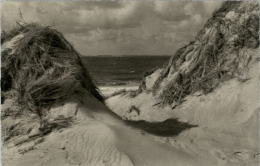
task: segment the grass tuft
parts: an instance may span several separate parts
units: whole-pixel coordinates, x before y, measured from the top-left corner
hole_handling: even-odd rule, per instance
[[[3,92],[13,89],[17,91],[19,95],[18,97],[18,101],[20,105],[34,111],[41,110],[39,109],[49,107],[52,105],[63,101],[71,97],[76,94],[85,93],[89,93],[102,102],[103,98],[89,76],[88,72],[83,65],[78,53],[75,50],[63,36],[60,32],[50,27],[43,26],[36,24],[26,24],[18,27],[4,34],[1,39],[2,43],[2,64],[1,68],[2,72],[1,87]],[[15,41],[14,45],[10,48],[7,47],[8,43],[12,42],[19,35],[23,36],[19,40]]]

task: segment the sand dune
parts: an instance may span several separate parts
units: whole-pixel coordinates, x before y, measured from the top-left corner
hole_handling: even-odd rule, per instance
[[[249,35],[252,39],[242,36],[235,37],[230,40],[221,40],[219,31],[225,31],[227,39],[238,31],[236,26],[232,27],[232,32],[221,29],[223,25],[220,20],[225,18],[228,28],[233,18],[240,20],[243,25],[247,20],[256,20],[256,10],[260,6],[255,2],[226,2],[224,7],[220,9],[212,20],[217,22],[214,27],[210,19],[205,30],[201,31],[199,38],[184,49],[180,54],[186,57],[178,56],[172,59],[164,70],[156,71],[145,79],[140,91],[134,95],[130,92],[114,95],[105,101],[83,65],[77,52],[60,33],[53,29],[33,24],[23,25],[3,37],[2,61],[3,85],[2,92],[3,101],[1,113],[2,120],[3,160],[3,166],[73,166],[77,165],[86,166],[245,166],[256,166],[260,162],[259,153],[259,90],[259,40]],[[222,42],[226,48],[222,50],[226,51],[222,58],[231,58],[224,63],[213,63],[215,66],[225,64],[221,67],[229,67],[225,73],[240,74],[242,75],[220,79],[224,74],[218,71],[221,76],[214,74],[214,79],[209,81],[210,86],[195,88],[197,91],[188,91],[192,85],[190,77],[185,77],[187,84],[179,84],[183,74],[191,77],[194,72],[204,78],[204,73],[200,67],[203,58],[212,60],[211,48],[215,44],[219,49]],[[161,95],[152,94],[156,83],[159,92],[164,92],[163,98],[168,105],[159,105]],[[176,130],[177,126],[181,128],[175,135],[155,134],[151,132],[168,132],[163,129]],[[242,13],[244,19],[230,11],[233,7]],[[238,26],[244,34],[248,34],[245,26]],[[188,85],[184,96],[179,89],[183,89],[184,85]],[[233,47],[241,46],[238,53],[234,53]],[[207,93],[202,93],[203,88],[209,89],[215,87]],[[179,103],[173,103],[177,101],[176,94],[181,99]],[[176,84],[181,87],[175,91],[170,88],[176,88]],[[218,87],[213,85],[215,81],[220,83]],[[213,49],[214,54],[220,53]],[[171,87],[165,85],[173,83]],[[234,54],[229,54],[229,50]]]
[[[89,102],[82,104],[69,102],[63,106],[52,111],[53,113],[52,118],[61,114],[66,115],[66,109],[70,112],[75,112],[78,107],[77,113],[74,118],[77,119],[72,127],[54,132],[45,137],[43,142],[37,145],[28,142],[23,145],[14,147],[5,151],[4,156],[4,164],[10,166],[19,164],[20,165],[89,165],[93,166],[106,165],[131,165],[142,166],[161,165],[170,166],[174,162],[176,166],[189,165],[208,165],[198,161],[199,159],[186,153],[181,150],[169,147],[163,144],[156,142],[149,137],[141,134],[141,132],[128,126],[126,126],[124,122],[108,112],[109,110],[98,101],[90,96],[87,100]],[[16,152],[31,148],[32,149],[22,155]],[[56,111],[60,113],[55,113]]]

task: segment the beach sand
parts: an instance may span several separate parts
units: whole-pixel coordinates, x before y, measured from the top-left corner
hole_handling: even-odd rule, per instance
[[[159,121],[163,121],[167,119],[177,119],[183,122],[198,126],[181,132],[179,135],[170,137],[160,136],[151,136],[157,141],[162,142],[198,158],[201,161],[212,161],[217,166],[254,166],[258,165],[260,161],[259,154],[259,117],[260,113],[259,100],[259,88],[259,64],[257,61],[248,73],[249,80],[242,83],[236,79],[231,80],[224,83],[213,92],[207,95],[199,93],[194,94],[187,97],[185,102],[174,109],[167,107],[163,108],[155,104],[159,101],[149,93],[142,93],[137,96],[132,98],[125,94],[111,97],[106,100],[107,105],[117,114],[125,119],[137,121],[143,120],[151,122]],[[138,114],[134,111],[130,111],[133,106],[139,110]]]
[[[100,91],[103,95],[105,97],[111,96],[113,94],[117,92],[124,91],[122,90],[129,91],[136,90],[138,89],[138,85],[132,84],[128,84],[128,85],[112,86],[101,86],[99,87]]]

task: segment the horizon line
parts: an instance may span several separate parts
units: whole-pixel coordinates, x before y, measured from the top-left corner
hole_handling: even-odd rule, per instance
[[[81,57],[121,57],[128,56],[126,57],[133,56],[172,56],[174,55],[166,54],[161,55],[157,54],[159,55],[151,54],[139,54],[141,55],[137,54],[131,54],[117,55],[106,54],[102,55],[84,55],[80,54]]]

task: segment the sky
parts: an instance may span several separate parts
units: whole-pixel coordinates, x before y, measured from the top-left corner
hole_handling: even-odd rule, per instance
[[[1,20],[2,30],[8,30],[15,26],[17,21],[22,21],[21,12],[24,21],[28,23],[35,22],[44,25],[50,25],[62,32],[67,40],[71,42],[76,49],[83,55],[93,56],[100,55],[173,55],[177,49],[188,43],[194,38],[196,34],[203,26],[203,25],[216,9],[220,7],[222,1],[181,1],[159,0],[138,0],[104,1],[56,0],[43,1],[37,0],[24,0],[22,1],[6,1],[2,2],[1,13],[2,18]]]

